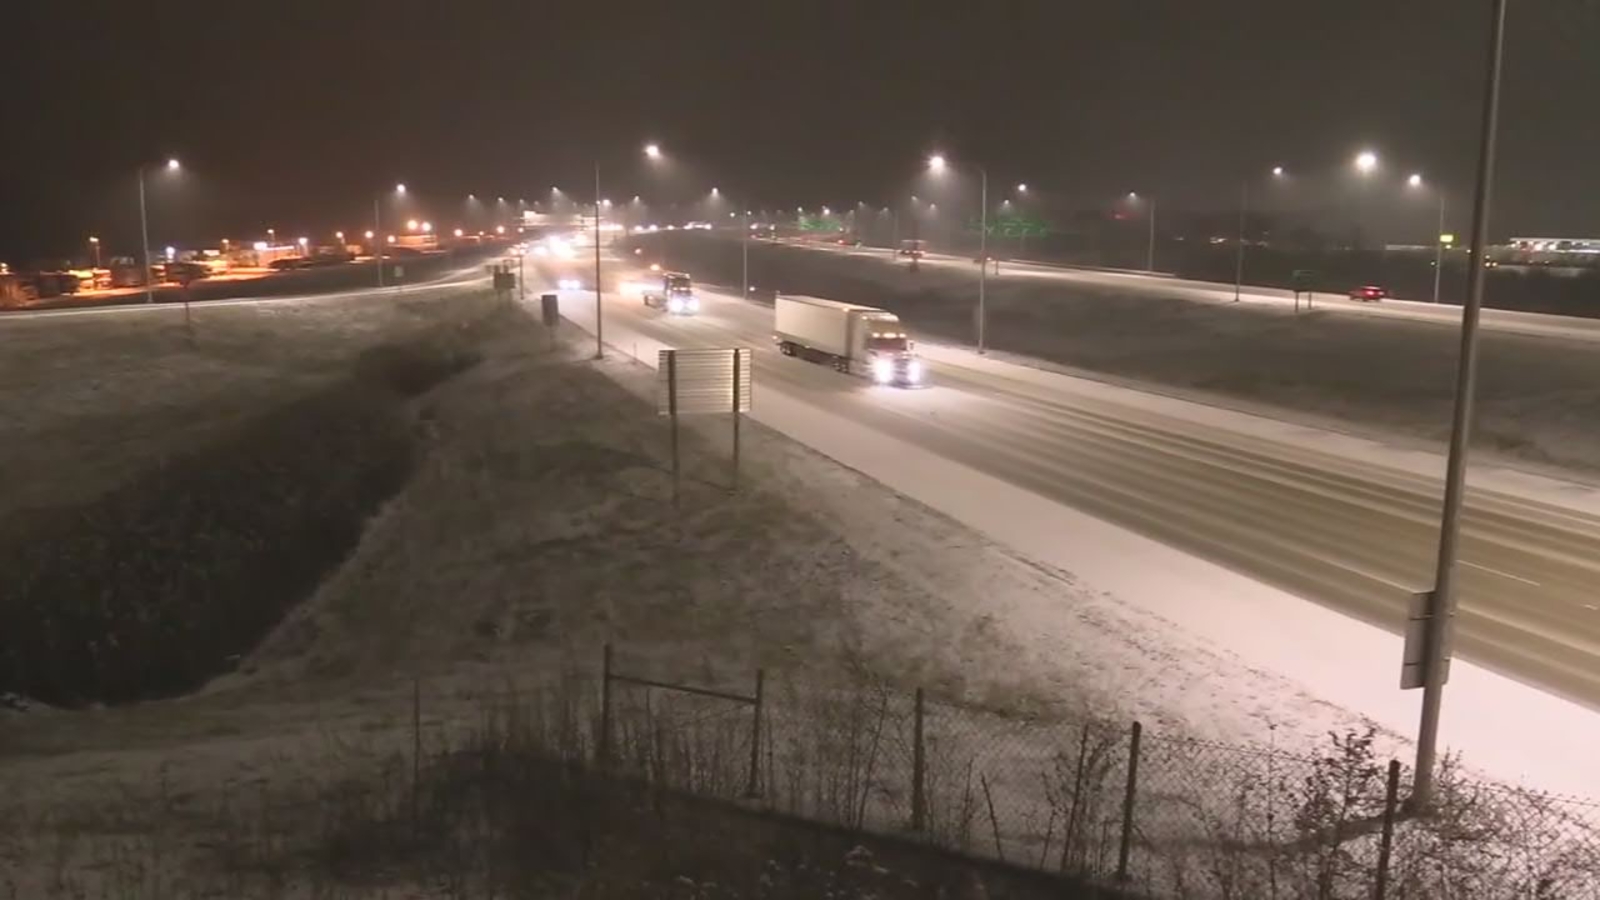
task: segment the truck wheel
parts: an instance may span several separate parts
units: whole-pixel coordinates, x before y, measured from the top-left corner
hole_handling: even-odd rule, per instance
[[[787,356],[795,356],[795,346],[789,342],[783,342],[779,344],[780,354]]]
[[[840,373],[849,374],[849,364],[847,360],[841,359],[834,359],[834,369]]]

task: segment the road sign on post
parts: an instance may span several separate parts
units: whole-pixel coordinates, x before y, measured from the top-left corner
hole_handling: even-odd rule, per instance
[[[1408,618],[1405,630],[1401,679],[1401,689],[1406,690],[1425,687],[1427,682],[1429,634],[1432,630],[1446,626],[1446,617],[1439,614],[1436,593],[1430,590],[1413,593],[1408,600]],[[1449,638],[1454,629],[1447,629],[1445,633],[1445,645],[1441,648],[1442,659],[1440,665],[1441,684],[1448,681],[1450,657]]]
[[[559,296],[555,293],[542,293],[541,298],[541,314],[542,324],[547,328],[553,330],[557,327],[560,318],[559,305]]]
[[[1294,292],[1295,310],[1298,314],[1300,303],[1300,297],[1303,292],[1306,296],[1306,304],[1308,310],[1312,308],[1313,287],[1316,273],[1312,270],[1306,269],[1298,269],[1293,272],[1292,283]]]
[[[677,421],[679,415],[732,413],[734,484],[736,488],[740,448],[740,418],[751,409],[753,358],[750,348],[720,348],[716,349],[665,349],[658,352],[658,413],[672,418],[672,447],[675,500],[678,492],[680,466]]]

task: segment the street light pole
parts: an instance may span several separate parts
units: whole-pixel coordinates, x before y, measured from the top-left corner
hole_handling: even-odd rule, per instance
[[[989,263],[987,255],[987,171],[983,166],[979,166],[981,188],[980,193],[980,273],[978,319],[978,354],[986,354],[986,279]]]
[[[146,287],[146,303],[153,303],[153,286],[151,282],[151,268],[149,260],[149,245],[145,177],[145,165],[140,165],[138,169],[138,194],[140,210],[141,242],[141,260],[143,267],[142,279]]]
[[[741,233],[743,277],[743,290],[742,299],[750,300],[749,269],[749,210],[746,206],[741,208],[743,212]]]
[[[1236,278],[1234,302],[1240,302],[1241,298],[1245,248],[1245,225],[1248,203],[1248,190],[1249,182],[1247,178],[1241,185],[1236,256]]]
[[[1147,248],[1147,272],[1154,273],[1154,244],[1156,229],[1156,217],[1157,209],[1155,200],[1152,196],[1149,202],[1149,232]]]
[[[601,186],[599,161],[597,159],[594,165],[594,194],[595,216],[594,245],[595,282],[594,289],[596,310],[596,350],[595,359],[603,359],[603,326],[601,270]]]
[[[1445,224],[1445,211],[1446,197],[1441,187],[1439,199],[1438,222],[1435,236],[1436,252],[1433,291],[1433,303],[1437,305],[1440,301],[1440,291],[1444,245],[1443,239]]]
[[[1487,241],[1498,123],[1504,30],[1508,0],[1491,0],[1491,19],[1470,247],[1468,290],[1463,309],[1456,392],[1434,588],[1429,600],[1423,694],[1413,789],[1409,804],[1415,811],[1427,811],[1432,803],[1440,716],[1446,661],[1445,654],[1456,604],[1455,579],[1477,367],[1477,334],[1483,297],[1485,273],[1484,253]]]
[[[373,239],[376,246],[374,254],[377,272],[377,287],[383,287],[384,249],[385,239],[381,223],[381,194],[374,198],[374,235]]]

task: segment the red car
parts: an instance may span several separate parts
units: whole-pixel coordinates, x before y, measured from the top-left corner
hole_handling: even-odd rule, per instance
[[[1366,285],[1352,289],[1349,293],[1350,299],[1366,302],[1374,302],[1384,299],[1388,296],[1386,289],[1376,285]]]

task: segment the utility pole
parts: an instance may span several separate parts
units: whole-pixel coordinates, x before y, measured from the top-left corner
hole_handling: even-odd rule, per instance
[[[151,282],[152,274],[149,259],[149,246],[145,178],[145,168],[142,164],[138,169],[138,194],[140,210],[141,242],[141,260],[143,267],[143,275],[142,279],[146,287],[146,303],[153,303],[153,286]]]
[[[1446,477],[1434,589],[1429,600],[1423,692],[1413,790],[1409,803],[1414,811],[1425,812],[1432,806],[1439,724],[1447,660],[1445,655],[1456,606],[1455,580],[1477,366],[1477,336],[1485,279],[1485,259],[1498,125],[1500,85],[1507,0],[1490,0],[1491,18],[1470,246],[1468,290],[1463,309],[1456,393]]]
[[[594,194],[595,216],[594,243],[595,285],[594,284],[596,323],[596,350],[595,359],[603,359],[603,345],[602,287],[601,280],[601,193],[600,166],[597,159],[594,166]]]
[[[749,208],[744,206],[742,220],[742,236],[743,290],[742,299],[750,300],[749,269]]]
[[[987,169],[980,166],[980,201],[981,205],[980,218],[980,273],[978,319],[978,354],[986,354],[986,278],[989,265],[987,254]]]

